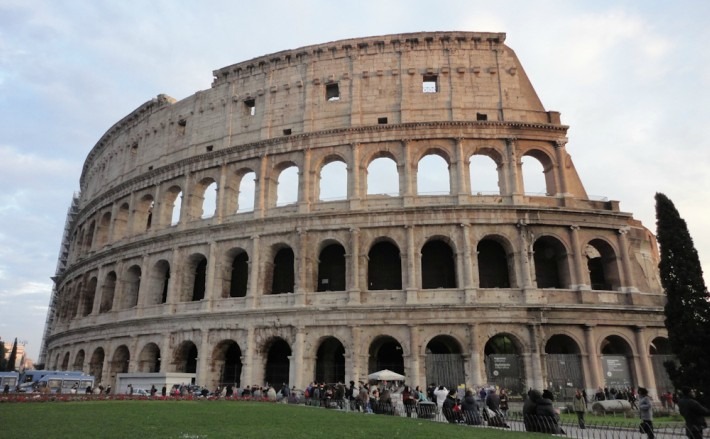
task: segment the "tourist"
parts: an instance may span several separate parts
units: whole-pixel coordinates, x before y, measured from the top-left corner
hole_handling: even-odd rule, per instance
[[[586,410],[586,403],[584,400],[582,392],[578,389],[575,394],[573,401],[573,411],[577,414],[578,424],[580,429],[585,429],[585,420],[584,418]]]
[[[707,426],[705,418],[706,416],[710,416],[710,410],[703,406],[693,398],[693,391],[688,387],[683,387],[681,390],[681,394],[677,404],[681,415],[683,416],[686,426],[686,434],[689,439],[702,439],[703,435],[703,429]]]
[[[507,419],[508,415],[509,407],[509,399],[506,390],[502,388],[499,396],[500,406],[499,404],[500,410],[504,418]]]
[[[461,410],[465,423],[469,425],[481,425],[482,423],[478,405],[472,389],[467,389],[465,392],[464,397],[461,404]]]
[[[448,389],[445,386],[441,385],[434,391],[435,400],[439,409],[442,409],[444,403],[449,393]]]
[[[639,400],[639,413],[641,421],[640,427],[640,431],[648,435],[648,439],[654,439],[655,437],[653,429],[653,408],[651,399],[648,394],[648,389],[641,387],[638,388]]]

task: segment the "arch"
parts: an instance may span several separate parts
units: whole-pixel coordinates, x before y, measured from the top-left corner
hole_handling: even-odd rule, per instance
[[[293,293],[294,291],[295,276],[294,263],[294,251],[289,247],[285,246],[278,249],[273,260],[273,269],[271,290],[271,294]]]
[[[120,205],[120,206],[114,221],[114,236],[112,241],[115,241],[123,239],[127,237],[127,228],[130,208],[128,203],[124,203]]]
[[[464,360],[462,347],[458,340],[448,335],[437,335],[430,340],[425,347],[426,359],[426,381],[427,385],[443,385],[450,389],[455,388],[459,385],[466,382],[464,368]]]
[[[670,391],[675,387],[671,380],[666,367],[666,363],[670,362],[675,363],[676,367],[680,365],[676,357],[672,352],[670,344],[667,338],[663,337],[656,337],[650,343],[648,352],[649,352],[657,390],[659,395],[664,390]]]
[[[95,221],[91,221],[90,225],[89,226],[86,231],[85,237],[85,241],[83,245],[85,251],[90,251],[92,248],[93,241],[94,237],[95,227]]]
[[[290,362],[289,358],[292,354],[291,348],[285,340],[279,337],[274,337],[267,342],[264,350],[266,355],[265,374],[265,381],[276,389],[280,389],[283,383],[289,384]]]
[[[547,153],[538,149],[532,149],[525,152],[521,158],[521,170],[523,178],[524,191],[526,194],[539,195],[551,195],[555,194],[554,167],[553,161]]]
[[[299,185],[299,168],[294,164],[290,164],[281,170],[278,174],[276,182],[277,186],[276,195],[276,206],[283,206],[298,203],[299,199],[299,195],[298,191]]]
[[[624,338],[618,335],[610,335],[603,339],[600,346],[603,373],[605,380],[605,385],[611,389],[617,389],[629,387],[634,387],[632,373],[633,369],[631,360],[633,353],[631,346]]]
[[[111,270],[106,276],[103,283],[101,291],[101,301],[99,313],[104,313],[108,312],[112,310],[116,286],[117,277],[115,272]]]
[[[368,253],[368,290],[402,290],[402,273],[400,253],[399,248],[391,242],[383,240],[374,244],[370,249]]]
[[[421,254],[421,267],[422,289],[451,288],[456,288],[456,271],[454,253],[450,245],[442,239],[431,239],[422,247]]]
[[[500,184],[501,178],[500,172],[502,168],[496,160],[487,154],[475,154],[469,157],[469,166],[471,193],[477,195],[502,194],[502,188]]]
[[[576,389],[584,388],[584,379],[580,345],[571,337],[564,334],[555,334],[549,338],[545,346],[545,364],[547,373],[547,377],[546,381],[553,390],[561,395],[561,398],[568,399],[574,396]]]
[[[200,185],[208,184],[204,188],[199,198],[195,201],[201,202],[201,213],[200,218],[205,219],[214,217],[217,210],[217,204],[218,184],[212,179],[205,179]]]
[[[324,247],[319,254],[318,263],[318,280],[317,291],[321,292],[326,291],[346,291],[346,274],[345,251],[344,247],[339,243],[332,243]]]
[[[611,245],[607,241],[600,239],[593,239],[585,246],[584,253],[586,257],[592,290],[615,290],[621,287],[620,274],[617,259],[615,252]]]
[[[241,359],[242,353],[241,349],[236,341],[230,340],[222,340],[215,346],[212,357],[213,370],[219,371],[218,385],[223,386],[232,385],[238,388],[241,387],[241,374],[243,366]]]
[[[347,193],[348,175],[346,163],[338,157],[328,161],[320,170],[319,174],[318,197],[318,201],[331,201],[347,199]]]
[[[502,388],[510,389],[512,393],[522,394],[527,390],[525,368],[522,356],[522,345],[518,339],[513,335],[508,333],[499,333],[490,338],[485,345],[484,350],[487,381]]]
[[[145,301],[145,305],[155,305],[167,303],[167,298],[171,274],[170,264],[167,260],[161,259],[155,263],[151,271],[149,282],[148,295]]]
[[[245,297],[247,293],[249,273],[249,257],[246,251],[239,249],[234,249],[228,254],[228,258],[231,258],[229,277],[226,281],[225,289],[228,293],[227,297]]]
[[[182,206],[182,190],[180,186],[174,185],[166,190],[163,196],[163,205],[161,209],[161,213],[160,224],[163,224],[173,226],[177,225],[180,221]]]
[[[125,276],[123,296],[121,309],[128,309],[136,307],[138,303],[138,297],[140,288],[141,276],[142,272],[140,266],[136,265],[132,265],[127,271]]]
[[[538,288],[569,288],[570,280],[569,267],[566,248],[558,239],[550,236],[543,236],[536,240],[533,246],[536,280]]]
[[[89,282],[84,292],[84,297],[82,303],[82,309],[80,315],[83,317],[87,316],[92,313],[96,293],[97,285],[97,277],[92,277]]]
[[[192,341],[186,340],[181,343],[175,351],[174,358],[175,372],[186,373],[196,373],[197,368],[198,352],[196,345]]]
[[[387,369],[400,374],[404,375],[404,368],[403,349],[400,343],[394,337],[383,335],[375,338],[370,345],[368,352],[368,374],[385,369]]]
[[[102,383],[102,373],[105,356],[104,349],[100,347],[96,348],[92,354],[89,364],[89,373],[95,377],[95,383]]]
[[[84,364],[85,360],[85,351],[81,348],[77,353],[72,368],[72,370],[77,371],[83,371]]]
[[[114,352],[110,365],[110,375],[113,380],[118,373],[127,373],[128,371],[130,360],[130,351],[126,345],[119,345]]]
[[[134,232],[141,233],[150,230],[152,223],[153,210],[155,205],[153,196],[150,194],[145,194],[138,202],[135,209],[134,214],[133,228]]]
[[[161,372],[161,355],[159,346],[156,344],[151,342],[146,344],[141,351],[138,358],[138,372],[153,373]]]
[[[105,212],[101,217],[98,227],[96,235],[96,240],[97,248],[100,248],[108,244],[111,220],[111,212]]]
[[[190,301],[199,301],[205,298],[206,285],[207,259],[202,253],[194,253],[188,257],[185,272],[185,279],[181,301],[185,302]]]
[[[320,344],[316,354],[315,377],[315,381],[321,383],[345,383],[345,349],[341,341],[334,337],[326,337]]]
[[[240,213],[253,211],[255,206],[256,176],[256,172],[249,170],[240,178],[237,199],[237,206],[236,213]]]
[[[433,152],[422,157],[417,164],[417,195],[447,195],[451,193],[451,179],[448,159],[439,152]]]
[[[480,288],[510,288],[512,284],[510,277],[513,260],[508,257],[508,253],[498,237],[486,237],[477,243],[477,254],[479,285]]]
[[[69,362],[70,356],[69,352],[66,352],[63,358],[61,368],[62,371],[66,371],[69,370]]]
[[[385,157],[381,156],[373,159],[367,166],[367,195],[375,195],[379,194],[393,196],[399,196],[399,175],[396,161],[390,157]]]

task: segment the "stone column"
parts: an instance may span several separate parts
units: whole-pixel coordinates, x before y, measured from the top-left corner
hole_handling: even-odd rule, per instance
[[[637,326],[633,328],[634,330],[636,348],[634,352],[637,352],[634,363],[636,371],[636,375],[642,381],[637,385],[648,388],[650,394],[657,399],[658,391],[650,360],[649,353],[645,339],[645,327],[641,326]]]
[[[583,249],[580,244],[579,235],[580,226],[575,225],[570,226],[570,231],[574,264],[574,269],[576,285],[572,287],[581,290],[590,290],[588,271],[586,268],[583,258]]]
[[[251,256],[248,263],[249,265],[248,290],[245,299],[245,304],[247,309],[251,309],[255,308],[258,302],[258,297],[261,295],[259,278],[260,270],[260,236],[255,234],[252,238]]]
[[[348,172],[348,198],[350,206],[350,210],[359,209],[360,207],[360,202],[363,194],[361,182],[363,178],[360,160],[360,143],[355,143],[351,145],[351,162],[347,170]]]
[[[595,341],[595,336],[594,325],[585,325],[584,327],[587,358],[588,363],[587,367],[590,373],[587,379],[587,392],[591,395],[595,393],[597,387],[604,387],[604,382],[600,373],[600,360],[597,351],[597,347]]]
[[[180,213],[178,227],[180,229],[185,229],[185,223],[192,219],[190,210],[192,209],[193,195],[191,194],[192,188],[191,180],[191,176],[188,172],[185,176],[182,191],[182,199],[180,209]]]
[[[410,372],[407,376],[407,382],[413,387],[419,385],[424,385],[421,374],[421,350],[419,344],[419,328],[415,325],[408,325],[410,337]]]
[[[172,251],[172,259],[170,268],[171,274],[166,300],[166,305],[169,305],[170,313],[174,313],[176,304],[180,302],[180,294],[182,286],[182,277],[180,274],[184,272],[183,261],[183,251],[179,248],[175,247]]]
[[[554,146],[556,158],[556,175],[557,185],[556,189],[557,195],[569,195],[567,186],[565,168],[566,153],[565,149],[566,139],[564,140],[559,140],[554,143]]]
[[[406,261],[403,268],[406,275],[406,284],[405,288],[406,292],[406,304],[416,304],[418,300],[417,294],[418,290],[417,273],[418,272],[417,268],[419,261],[417,257],[420,253],[415,249],[414,226],[405,225],[407,242],[407,248]]]
[[[520,285],[525,291],[534,287],[532,279],[532,269],[530,261],[532,254],[532,249],[533,243],[528,241],[528,228],[526,223],[521,221],[516,225],[519,232],[519,250],[520,258],[518,258],[520,262],[519,265],[520,274],[519,272]]]
[[[200,330],[200,346],[198,352],[196,371],[196,384],[201,385],[209,385],[208,381],[209,369],[209,360],[211,356],[209,340],[209,335],[207,330]]]
[[[350,328],[352,344],[351,352],[352,372],[351,379],[357,382],[360,381],[367,382],[367,365],[363,366],[362,341],[362,329],[359,327],[352,327]]]
[[[470,180],[470,168],[467,166],[466,157],[464,156],[463,145],[464,138],[457,138],[455,150],[456,152],[456,162],[454,163],[454,167],[456,174],[456,192],[452,191],[458,195],[458,204],[466,204],[468,201],[468,197],[471,193]]]
[[[218,244],[214,241],[209,241],[209,254],[207,267],[204,303],[203,310],[211,310],[215,299],[221,297],[220,291],[222,283],[217,281],[217,276],[221,268],[221,258],[219,257]]]
[[[403,196],[404,206],[411,205],[416,194],[415,177],[416,179],[416,173],[414,167],[416,166],[411,163],[410,151],[411,141],[407,139],[401,140],[403,163],[398,165],[398,169],[400,185],[400,194]]]
[[[460,224],[463,250],[463,286],[466,304],[476,303],[477,299],[476,289],[479,284],[473,279],[478,277],[477,260],[474,261],[472,257],[473,250],[471,246],[470,237],[470,231],[471,225],[466,223]]]
[[[304,369],[305,369],[304,352],[305,337],[304,328],[299,326],[295,329],[296,331],[294,344],[290,361],[289,378],[289,386],[295,386],[299,389],[304,389],[308,383],[306,383]]]
[[[299,213],[309,213],[312,200],[314,175],[314,171],[311,170],[311,152],[310,148],[306,148],[303,152],[303,160],[300,178],[299,179],[298,202],[298,207]]]
[[[484,383],[482,371],[484,370],[480,367],[484,364],[483,357],[483,353],[480,349],[479,338],[479,328],[477,323],[468,324],[469,331],[470,347],[471,352],[470,357],[470,377],[469,375],[470,385],[480,385]]]
[[[268,166],[268,156],[265,154],[261,156],[259,171],[257,178],[254,196],[254,218],[263,218],[269,201],[269,194],[270,172]]]
[[[360,243],[360,231],[357,227],[350,229],[350,236],[351,242],[349,260],[349,270],[348,301],[348,305],[356,305],[360,304]]]
[[[126,237],[132,236],[136,234],[135,216],[136,208],[135,192],[131,192],[129,198],[129,213],[125,230],[126,232]],[[91,248],[87,248],[86,251],[88,252]]]
[[[294,298],[296,306],[305,306],[307,303],[307,292],[309,289],[308,281],[309,277],[309,270],[308,243],[308,232],[303,229],[298,229],[299,244],[297,265],[295,275],[295,298]]]
[[[530,339],[530,348],[531,346],[530,356],[531,370],[528,375],[532,374],[529,381],[534,389],[541,389],[546,387],[542,380],[542,369],[541,356],[539,344],[539,324],[529,324],[528,327]]]
[[[160,349],[160,354],[159,358],[160,362],[160,368],[159,372],[174,372],[173,361],[172,363],[171,340],[171,334],[168,332],[162,334],[162,337]]]
[[[115,223],[117,219],[118,212],[120,211],[120,207],[117,203],[113,203],[111,210],[111,220],[109,224],[109,227],[107,239],[107,244],[111,245],[116,241],[115,230]],[[78,249],[74,248],[72,250],[75,256]],[[159,214],[158,217],[159,219]]]
[[[518,156],[517,149],[517,140],[514,136],[506,139],[506,150],[508,161],[507,176],[508,174],[507,184],[508,192],[504,195],[512,195],[514,204],[519,204],[523,202],[524,192],[521,167],[523,166]]]
[[[636,291],[636,283],[632,273],[630,257],[628,250],[629,246],[628,236],[629,228],[623,228],[618,230],[619,244],[620,253],[622,269],[621,274],[622,275],[621,284],[626,291]]]
[[[131,338],[129,351],[130,355],[129,365],[127,371],[130,372],[142,372],[139,361],[139,357],[140,353],[138,351],[138,337],[133,337]],[[114,389],[117,391],[119,389]]]
[[[230,214],[226,212],[228,204],[226,198],[228,193],[227,188],[227,184],[228,168],[226,164],[222,164],[220,168],[219,182],[218,183],[216,198],[216,209],[214,221],[217,224],[221,224],[225,215]]]
[[[241,383],[242,387],[249,385],[254,384],[254,372],[253,374],[256,347],[255,344],[255,329],[252,327],[248,327],[247,332],[246,349],[244,354],[241,359],[243,367],[242,370],[242,378]]]

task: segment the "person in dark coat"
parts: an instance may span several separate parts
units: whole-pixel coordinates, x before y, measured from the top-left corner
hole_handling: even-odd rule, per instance
[[[559,415],[555,410],[553,405],[554,395],[548,390],[544,390],[540,399],[537,403],[536,411],[542,430],[542,432],[554,434],[564,434],[559,425]]]
[[[476,397],[474,396],[473,391],[469,389],[465,393],[461,406],[464,419],[465,423],[469,425],[481,425],[482,423],[478,405],[476,401]]]
[[[456,405],[456,391],[452,389],[447,395],[442,405],[442,411],[446,419],[450,423],[457,423],[459,419],[455,410]]]
[[[523,404],[523,413],[525,430],[529,432],[537,432],[541,431],[539,423],[537,420],[537,403],[542,397],[540,392],[531,388],[528,392]]]
[[[500,410],[500,396],[496,393],[496,389],[492,387],[488,391],[488,395],[485,400],[486,412],[487,416],[485,416],[489,426],[496,427],[504,427],[509,428],[504,419]]]
[[[710,410],[703,406],[693,398],[693,391],[688,387],[683,387],[681,390],[681,396],[677,403],[679,410],[685,421],[686,425],[686,434],[689,439],[702,439],[703,435],[703,429],[707,426],[705,418],[706,416],[710,416]]]

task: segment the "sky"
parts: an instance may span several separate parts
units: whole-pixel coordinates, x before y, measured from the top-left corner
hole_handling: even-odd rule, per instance
[[[34,361],[38,357],[66,215],[88,152],[114,123],[161,92],[180,100],[211,86],[213,70],[270,53],[347,38],[425,31],[469,31],[506,32],[506,42],[517,54],[546,109],[562,113],[562,123],[569,126],[567,147],[588,194],[620,201],[622,211],[630,212],[655,232],[654,193],[663,191],[675,204],[688,226],[706,273],[710,273],[710,171],[710,139],[707,134],[710,105],[710,1],[575,1],[571,0],[501,1],[364,0],[348,2],[317,1],[284,1],[90,0],[0,0],[0,311],[0,339],[11,342],[17,337]]]

